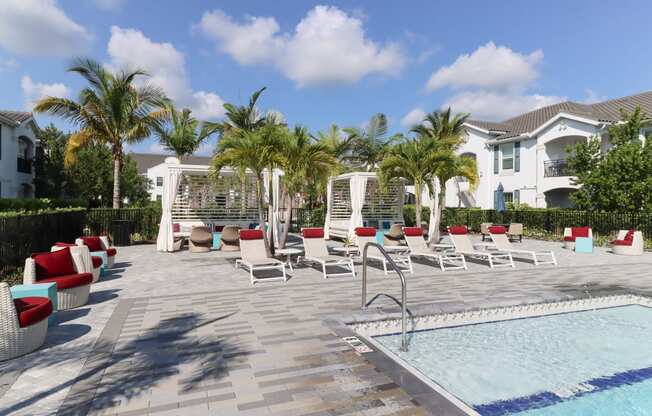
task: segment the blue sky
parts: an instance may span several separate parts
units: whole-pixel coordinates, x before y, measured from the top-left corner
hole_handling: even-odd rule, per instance
[[[268,86],[260,106],[282,112],[290,124],[304,124],[314,131],[327,128],[332,122],[342,126],[359,126],[377,111],[388,115],[392,131],[405,131],[424,114],[450,104],[454,111],[471,113],[474,118],[497,120],[565,99],[589,102],[651,90],[650,56],[648,49],[652,3],[644,1],[569,1],[525,2],[342,1],[326,2],[298,1],[248,1],[52,0],[0,0],[0,109],[27,109],[30,101],[45,95],[67,95],[74,98],[83,83],[65,70],[73,56],[90,56],[114,68],[137,64],[152,73],[151,81],[160,84],[181,106],[189,106],[201,118],[220,119],[223,102],[244,103],[255,89]],[[160,150],[152,139],[134,146],[132,150],[156,152]],[[43,126],[52,119],[38,114],[37,121]],[[201,150],[210,153],[213,142]],[[55,120],[64,130],[71,127]]]

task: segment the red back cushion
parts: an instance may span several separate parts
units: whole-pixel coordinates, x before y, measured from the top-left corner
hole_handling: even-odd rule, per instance
[[[488,229],[490,234],[505,234],[506,232],[506,228],[503,226],[490,226]]]
[[[368,236],[366,237],[372,236],[376,236],[376,228],[372,227],[357,227],[355,230],[356,235],[359,236]]]
[[[324,233],[324,229],[322,228],[304,228],[302,231],[303,238],[323,238],[325,234]]]
[[[91,252],[98,251],[103,251],[105,250],[99,237],[95,236],[90,236],[92,237],[82,237],[84,244],[88,247]]]
[[[73,247],[77,245],[73,243],[60,242],[56,242],[54,245],[54,246],[59,247]]]
[[[176,233],[181,231],[181,227],[179,223],[173,223],[172,226],[172,231]]]
[[[70,248],[67,247],[57,251],[45,253],[35,254],[31,256],[34,259],[36,268],[36,276],[37,280],[54,277],[78,273],[75,269],[72,257],[70,253]]]
[[[263,231],[261,230],[240,230],[239,235],[240,239],[243,240],[254,240],[263,239]]]
[[[461,225],[457,226],[450,226],[448,229],[450,234],[457,235],[467,234],[468,230],[466,225]]]
[[[405,236],[423,236],[423,230],[419,227],[404,227],[403,230]]]
[[[625,241],[633,241],[635,231],[637,230],[633,229],[630,229],[627,233],[624,238]]]
[[[53,312],[53,306],[50,300],[44,297],[24,297],[26,298],[14,299],[14,303],[17,314],[20,327],[26,327],[39,322],[48,317]]]
[[[583,238],[589,237],[589,233],[590,227],[586,226],[584,227],[573,227],[571,228],[571,232],[572,236],[577,237],[585,237]]]

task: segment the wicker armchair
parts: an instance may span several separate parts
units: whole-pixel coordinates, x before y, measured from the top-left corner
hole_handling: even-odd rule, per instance
[[[389,246],[396,246],[400,245],[404,240],[403,227],[400,223],[395,223],[390,227],[388,232],[383,235],[383,241],[384,245]]]
[[[48,317],[52,313],[53,307],[49,299],[38,297],[30,297],[13,300],[8,284],[0,281],[0,361],[11,359],[31,352],[39,348],[44,343],[48,327]]]
[[[228,225],[223,228],[221,236],[221,251],[240,251],[240,242],[239,235],[240,227],[233,225]]]
[[[212,246],[212,233],[210,228],[205,226],[198,226],[192,228],[189,239],[189,248],[190,252],[209,252]]]
[[[113,247],[110,244],[107,236],[88,236],[84,237],[81,237],[76,240],[75,243],[80,246],[85,245],[89,247],[90,252],[105,251],[107,256],[107,263],[106,267],[110,269],[114,267],[115,259],[117,254],[117,250]]]
[[[25,260],[24,276],[23,280],[24,284],[31,284],[53,282],[57,284],[57,294],[58,310],[70,309],[81,306],[87,303],[90,292],[90,287],[93,278],[91,273],[85,271],[87,267],[84,263],[81,252],[78,247],[64,247],[59,251],[35,254]]]
[[[508,229],[506,233],[507,237],[511,240],[514,240],[518,238],[519,242],[522,242],[523,234],[523,224],[521,223],[510,223]]]
[[[485,241],[485,238],[489,236],[489,227],[490,227],[494,224],[490,223],[481,223],[480,226],[480,230],[482,237],[482,241]]]
[[[76,246],[75,244],[58,242],[53,246],[51,248],[51,252],[57,251],[62,249],[66,247],[71,247],[72,251],[77,250],[82,260],[84,267],[84,272],[92,273],[93,278],[92,283],[96,283],[99,279],[101,274],[101,268],[103,261],[101,257],[91,256],[90,251],[87,246]]]

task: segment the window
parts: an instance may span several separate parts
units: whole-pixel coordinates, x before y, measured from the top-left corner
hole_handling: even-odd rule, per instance
[[[159,187],[163,186],[163,177],[157,177],[156,180],[156,185]]]
[[[507,143],[500,146],[501,150],[502,160],[502,170],[513,170],[514,166],[514,143]]]
[[[513,203],[514,201],[514,196],[513,192],[504,192],[504,198],[505,204]]]

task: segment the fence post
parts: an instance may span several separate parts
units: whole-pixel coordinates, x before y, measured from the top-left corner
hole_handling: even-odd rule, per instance
[[[546,232],[552,232],[551,228],[551,224],[550,211],[546,211],[546,215],[545,219],[544,228]]]

